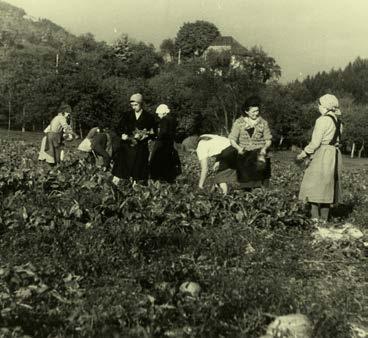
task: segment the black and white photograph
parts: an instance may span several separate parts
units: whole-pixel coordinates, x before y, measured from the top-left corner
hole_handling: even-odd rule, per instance
[[[359,0],[0,0],[0,338],[122,337],[143,338],[231,337],[260,338],[368,338],[368,1]]]

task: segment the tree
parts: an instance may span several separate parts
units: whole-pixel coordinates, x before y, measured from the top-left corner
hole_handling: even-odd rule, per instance
[[[319,114],[315,105],[306,104],[304,105],[294,99],[290,92],[288,87],[274,82],[264,87],[260,94],[263,104],[263,115],[268,121],[272,130],[274,138],[274,144],[278,147],[295,145],[302,146],[309,142],[311,131],[315,121]]]
[[[25,130],[27,124],[35,125],[39,116],[39,110],[32,108],[45,101],[38,89],[38,84],[45,75],[54,70],[53,65],[52,66],[54,51],[51,49],[39,46],[33,46],[28,48],[18,49],[14,48],[9,50],[6,56],[2,60],[0,67],[3,75],[3,84],[2,89],[4,94],[8,100],[8,109],[9,117],[8,128],[10,128],[10,123],[14,121],[17,124],[22,126],[22,130]],[[30,114],[33,109],[34,113]]]
[[[354,157],[356,149],[359,147],[358,152],[358,157],[361,157],[362,154],[368,141],[368,109],[367,105],[363,104],[357,104],[351,99],[353,98],[345,97],[340,99],[340,103],[343,113],[342,117],[343,121],[343,132],[342,136],[343,142],[347,148],[351,151],[351,157]]]
[[[269,56],[264,52],[262,48],[256,46],[251,48],[248,54],[244,57],[240,57],[240,62],[243,67],[248,73],[252,80],[265,83],[269,80],[274,79],[278,79],[281,75],[281,69],[273,57]]]
[[[175,45],[175,41],[172,39],[164,39],[161,44],[160,46],[160,50],[161,54],[164,58],[167,57],[171,60],[170,61],[174,60],[176,56],[177,52],[176,46]]]
[[[214,102],[213,99],[217,102],[217,107],[212,112],[218,121],[221,132],[229,133],[230,128],[235,120],[241,113],[241,106],[246,97],[252,94],[258,93],[265,85],[268,80],[280,77],[280,68],[272,57],[268,56],[261,48],[253,48],[249,51],[244,48],[244,53],[240,54],[234,54],[232,50],[223,51],[219,52],[215,51],[209,51],[206,56],[206,60],[200,72],[202,82],[196,92],[202,92],[204,96],[212,96],[212,106]]]
[[[157,54],[153,45],[152,44],[148,45],[142,42],[136,43],[130,43],[131,56],[127,61],[128,66],[128,70],[127,75],[131,78],[135,78],[140,77],[145,78],[149,78],[157,74],[158,74],[160,65],[162,61],[161,57]]]
[[[118,40],[116,40],[113,46],[114,52],[116,58],[115,67],[115,74],[121,76],[126,76],[130,78],[136,78],[138,77],[149,78],[157,74],[159,69],[159,66],[162,62],[161,57],[157,54],[153,45],[152,44],[148,45],[142,42],[136,42],[132,40],[126,35],[122,35]]]
[[[300,80],[296,80],[286,85],[286,88],[288,92],[289,92],[293,99],[303,104],[308,103],[313,101],[313,97],[309,91],[305,83],[298,81]]]
[[[177,34],[175,42],[177,50],[180,50],[181,54],[185,58],[190,58],[196,56],[201,56],[215,38],[220,35],[218,28],[212,23],[205,21],[197,21],[193,23],[185,23],[179,30]]]

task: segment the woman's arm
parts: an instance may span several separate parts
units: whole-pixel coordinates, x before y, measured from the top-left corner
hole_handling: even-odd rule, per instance
[[[230,143],[236,150],[237,148],[238,153],[242,153],[243,152],[243,148],[240,147],[234,140],[230,139]]]
[[[310,155],[314,153],[320,146],[322,142],[323,135],[326,129],[327,126],[328,128],[328,123],[333,123],[333,121],[328,118],[322,116],[316,120],[316,122],[312,135],[311,141],[304,149],[305,152]]]
[[[74,134],[73,133],[73,131],[71,126],[69,125],[65,116],[59,116],[58,122],[59,122],[61,126],[64,133]]]
[[[270,129],[267,121],[264,121],[264,124],[263,137],[265,141],[265,145],[263,146],[261,150],[261,154],[265,155],[266,154],[269,147],[271,146],[272,142],[272,136],[271,131]]]
[[[240,134],[240,127],[236,120],[233,125],[230,133],[228,137],[232,146],[236,149],[237,149],[238,153],[242,153],[243,152],[243,148],[240,147],[237,142],[238,142]]]
[[[322,116],[316,120],[315,126],[312,135],[311,141],[297,157],[298,159],[302,159],[313,154],[320,146],[322,142],[322,140],[323,134],[326,128],[326,123],[331,121],[332,124],[334,122],[333,121],[329,119],[328,120]]]
[[[207,158],[200,160],[200,164],[201,170],[200,177],[199,181],[198,186],[200,189],[203,189],[204,183],[206,179],[208,172],[208,158]]]
[[[272,141],[271,140],[267,140],[265,143],[264,147],[262,148],[261,149],[260,153],[264,155],[267,153],[268,148],[272,145]]]
[[[117,135],[119,139],[127,140],[129,135],[131,134],[129,130],[130,129],[129,126],[127,115],[128,114],[124,113],[117,125],[113,130]]]

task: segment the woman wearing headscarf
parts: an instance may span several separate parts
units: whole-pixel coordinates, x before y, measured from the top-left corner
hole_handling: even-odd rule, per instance
[[[260,116],[260,98],[256,96],[251,96],[244,102],[243,109],[244,115],[235,120],[230,133],[228,137],[233,148],[227,148],[219,155],[220,165],[227,162],[226,169],[219,171],[215,178],[215,183],[229,183],[242,188],[251,188],[260,187],[267,184],[271,174],[270,158],[267,157],[267,152],[272,142],[272,135],[267,121]]]
[[[179,157],[174,145],[177,122],[175,118],[166,104],[162,104],[157,107],[156,112],[159,119],[157,138],[154,144],[151,156],[150,165],[150,173],[151,179],[156,180],[165,181],[169,183],[173,183],[175,179],[181,172],[181,165]]]
[[[41,145],[41,149],[39,153],[39,160],[43,160],[50,164],[60,164],[61,160],[62,148],[64,139],[69,140],[73,139],[73,136],[77,137],[68,123],[71,111],[70,105],[62,104],[59,109],[59,113],[53,118],[49,125],[45,130],[45,136],[42,141]]]
[[[154,138],[156,127],[153,115],[143,109],[143,96],[138,93],[131,96],[130,101],[131,110],[123,115],[116,129],[117,139],[113,138],[113,159],[114,165],[112,171],[114,178],[114,182],[118,182],[119,179],[127,179],[131,178],[135,181],[147,181],[149,174],[149,168],[148,163],[149,157],[148,140]]]
[[[311,161],[305,171],[300,190],[299,199],[311,204],[311,218],[315,220],[327,221],[331,204],[341,202],[341,187],[340,183],[342,164],[342,157],[339,148],[339,143],[342,129],[342,125],[339,119],[340,113],[338,99],[333,95],[327,94],[319,98],[318,103],[319,112],[322,114],[316,121],[312,136],[311,141],[297,157],[298,161],[308,159]]]

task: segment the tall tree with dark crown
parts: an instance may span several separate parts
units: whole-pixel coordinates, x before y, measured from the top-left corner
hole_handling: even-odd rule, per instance
[[[185,23],[179,30],[177,34],[175,42],[176,44],[177,50],[179,50],[183,58],[188,58],[196,56],[201,56],[211,43],[214,39],[220,35],[218,28],[212,23],[205,21],[197,21],[193,23]]]

